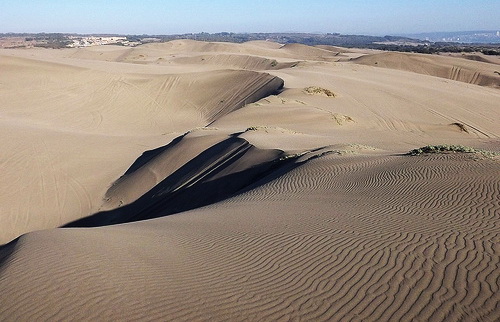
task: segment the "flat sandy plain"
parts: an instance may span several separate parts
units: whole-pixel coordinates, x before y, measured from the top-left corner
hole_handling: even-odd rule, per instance
[[[490,153],[441,153],[410,156],[406,152],[427,145],[458,144],[500,153],[500,59],[476,55],[438,56],[353,50],[324,46],[282,45],[264,41],[235,44],[180,40],[131,48],[110,46],[75,49],[0,49],[0,245],[0,320],[19,321],[52,320],[241,320],[388,321],[496,320],[500,319],[500,158]]]

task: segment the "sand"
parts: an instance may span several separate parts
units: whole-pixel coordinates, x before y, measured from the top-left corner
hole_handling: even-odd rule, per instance
[[[500,76],[496,62],[472,57],[425,55],[354,50],[325,46],[282,45],[263,41],[233,44],[178,40],[129,48],[114,46],[59,50],[27,49],[0,50],[0,165],[0,303],[0,320],[324,320],[381,321],[404,320],[497,320],[500,316],[500,198],[500,158],[492,153],[442,153],[411,156],[406,152],[422,146],[455,143],[500,153]]]
[[[468,55],[458,56],[467,59],[461,60],[452,56],[448,57],[442,56],[431,56],[423,54],[395,53],[383,53],[363,56],[354,60],[358,63],[368,65],[405,70],[418,73],[440,77],[484,86],[499,87],[500,75],[498,72],[498,59],[496,62],[492,59],[484,55]]]

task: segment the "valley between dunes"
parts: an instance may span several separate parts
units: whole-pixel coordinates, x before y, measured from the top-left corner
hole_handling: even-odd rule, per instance
[[[238,44],[178,40],[135,47],[104,46],[56,50],[42,49],[0,49],[0,321],[56,320],[182,320],[445,321],[494,321],[500,318],[500,66],[497,58],[425,55],[257,41]],[[407,154],[411,149],[441,144],[471,146],[477,151]]]

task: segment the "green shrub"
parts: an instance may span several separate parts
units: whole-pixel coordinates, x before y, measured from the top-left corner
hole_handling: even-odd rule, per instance
[[[408,154],[413,156],[431,153],[441,153],[445,152],[462,153],[479,153],[485,156],[489,156],[490,157],[495,156],[500,154],[498,153],[489,151],[474,149],[475,148],[459,145],[428,145],[423,147],[409,151]]]

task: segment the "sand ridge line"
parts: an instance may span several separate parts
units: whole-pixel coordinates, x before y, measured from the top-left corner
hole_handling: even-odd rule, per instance
[[[380,67],[398,69],[455,80],[472,84],[496,88],[500,88],[500,77],[493,72],[498,65],[488,62],[484,62],[460,60],[456,58],[432,55],[386,52],[369,55],[366,55],[352,60],[354,63]]]

